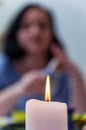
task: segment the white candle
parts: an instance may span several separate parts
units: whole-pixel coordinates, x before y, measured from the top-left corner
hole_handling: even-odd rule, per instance
[[[26,107],[26,130],[68,130],[67,115],[67,105],[64,103],[54,102],[50,102],[51,97],[50,96],[50,91],[49,76],[47,78],[46,88],[46,92],[45,99],[47,101],[42,101],[33,99],[28,101],[27,100]]]

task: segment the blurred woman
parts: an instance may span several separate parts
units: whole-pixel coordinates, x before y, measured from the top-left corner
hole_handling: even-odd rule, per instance
[[[67,103],[69,108],[73,108],[76,112],[81,113],[85,111],[86,111],[85,93],[84,86],[81,75],[71,61],[70,61],[65,53],[63,46],[55,35],[52,17],[49,11],[37,5],[29,5],[23,9],[14,21],[11,26],[8,32],[6,37],[4,54],[1,55],[0,68],[0,116],[9,115],[12,111],[17,110],[22,110],[24,109],[26,100],[30,99],[31,98],[36,98],[42,100],[44,99],[45,80],[46,74],[50,74],[51,78],[52,100],[57,101],[63,102]],[[51,63],[53,58],[57,59],[58,61],[58,66],[56,70],[57,71],[52,71],[52,67],[49,69]]]

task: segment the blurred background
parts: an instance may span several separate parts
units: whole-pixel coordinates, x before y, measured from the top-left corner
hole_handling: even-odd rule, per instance
[[[32,4],[38,4],[43,6],[47,8],[53,13],[54,17],[54,28],[56,33],[59,37],[63,44],[66,50],[69,57],[74,63],[81,71],[83,78],[86,84],[86,57],[85,59],[86,51],[86,9],[86,1],[84,0],[80,1],[82,0],[45,0],[0,0],[0,51],[3,51],[4,40],[5,38],[5,34],[9,26],[19,12],[25,5]],[[76,126],[77,126],[77,118],[80,125],[80,130],[81,130],[83,124],[81,123],[86,124],[86,111],[84,114],[76,116],[78,115],[76,114],[73,119],[72,117],[71,119],[73,110],[70,110],[68,114],[69,114],[70,119],[69,120],[70,130],[73,130],[73,127],[70,126]],[[24,124],[17,126],[23,128],[20,130],[24,130],[24,126],[25,116],[24,109],[23,112],[21,111],[17,113],[15,111],[13,115],[12,114],[13,119],[11,121],[13,120],[15,123],[16,125],[16,119]],[[79,87],[79,83],[78,81],[78,85],[74,84],[79,88],[78,90],[76,88],[76,92],[79,90],[79,94],[75,94],[77,98],[76,97],[75,103],[79,98],[79,101],[78,105],[81,107],[82,107],[82,101],[85,105],[85,102],[81,100],[80,99],[84,95],[82,89],[80,89],[80,86],[81,88],[84,86],[82,81]],[[5,119],[7,122],[8,120],[7,124],[11,124],[9,123],[10,118],[6,120],[6,117]],[[3,95],[7,96],[5,91],[5,93],[1,95],[0,96],[4,97]],[[11,91],[12,90],[8,89],[7,93],[10,93]],[[5,127],[9,129],[4,129],[6,130],[11,129],[13,128]],[[11,96],[15,99],[15,94],[14,92],[14,98],[12,94]],[[1,82],[3,82],[4,81],[2,76]],[[74,122],[70,122],[71,120],[75,121],[75,125]],[[4,119],[1,118],[0,122],[1,121],[3,121]],[[7,100],[4,101],[6,103],[5,105],[7,104]],[[71,84],[74,83],[72,79],[71,82],[72,80]],[[4,104],[2,99],[2,105],[0,107]],[[75,127],[76,129],[74,130],[78,130],[77,127]],[[64,87],[64,86],[62,86],[62,91]],[[70,98],[71,96],[71,90],[70,92]],[[7,99],[9,99],[9,95],[8,98],[4,98]],[[76,78],[77,80],[77,76],[76,74]],[[85,83],[85,87],[86,89],[86,85]],[[5,78],[9,79],[8,77]],[[13,88],[12,93],[14,90]],[[67,85],[67,84],[65,85],[66,87]],[[82,93],[82,94],[80,93],[81,91]],[[25,99],[24,103],[26,101]],[[81,122],[79,121],[80,119],[81,121]],[[84,129],[82,129],[82,130],[86,130]],[[1,87],[3,86],[2,84]],[[11,101],[12,102],[15,100]],[[4,108],[6,107],[1,107]],[[64,85],[64,81],[63,84]],[[81,119],[82,117],[82,121]]]
[[[83,74],[84,79],[86,79],[86,57],[85,59],[86,51],[86,1],[84,0],[61,0],[63,1],[57,0],[59,1],[55,0],[52,1],[48,0],[0,0],[0,42],[1,40],[0,48],[1,50],[2,42],[3,44],[2,40],[4,37],[5,30],[6,30],[9,24],[13,18],[14,17],[15,17],[17,12],[21,9],[24,4],[35,2],[36,3],[40,3],[49,8],[54,12],[55,18],[55,24],[59,25],[55,27],[56,31],[59,35],[62,41],[64,41],[65,45],[66,45],[66,49],[68,53],[71,58],[78,66],[81,70]],[[59,31],[57,32],[57,27]]]

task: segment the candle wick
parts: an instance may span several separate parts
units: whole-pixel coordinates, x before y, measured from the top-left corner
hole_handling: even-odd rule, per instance
[[[46,102],[50,102],[49,98],[48,100],[47,98]]]

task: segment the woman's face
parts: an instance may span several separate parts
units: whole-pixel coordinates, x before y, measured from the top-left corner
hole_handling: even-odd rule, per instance
[[[48,51],[50,43],[51,43],[52,39],[52,31],[48,16],[47,15],[46,13],[41,10],[36,8],[32,8],[32,9],[27,10],[23,17],[21,21],[21,24],[19,30],[18,30],[16,38],[18,43],[20,47],[24,49],[26,52],[27,53],[36,54],[40,54],[38,55],[44,54]]]

